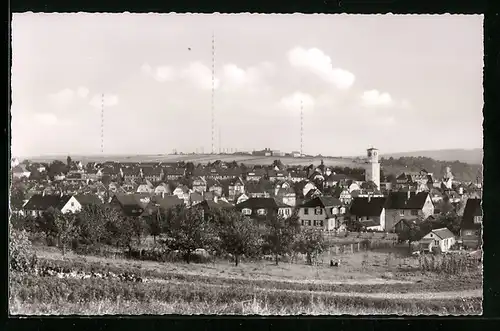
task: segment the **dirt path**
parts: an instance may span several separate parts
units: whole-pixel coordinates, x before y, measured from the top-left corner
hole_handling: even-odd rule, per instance
[[[278,292],[301,293],[348,297],[359,297],[379,299],[417,299],[424,300],[428,299],[432,300],[445,299],[476,298],[482,298],[482,289],[458,291],[436,292],[390,293],[371,293],[349,292],[316,291],[302,290],[274,289],[254,287],[255,292]],[[185,285],[186,282],[158,279],[149,279],[148,281],[156,283],[167,284]],[[229,288],[232,286],[226,285],[204,283],[204,286],[223,288]]]

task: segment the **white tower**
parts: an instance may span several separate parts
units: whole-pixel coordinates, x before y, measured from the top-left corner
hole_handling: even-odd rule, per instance
[[[365,181],[370,181],[374,182],[377,186],[378,189],[380,189],[380,169],[379,156],[378,149],[374,148],[371,148],[367,149],[367,155],[368,159],[367,162],[369,165],[367,168],[365,172]]]

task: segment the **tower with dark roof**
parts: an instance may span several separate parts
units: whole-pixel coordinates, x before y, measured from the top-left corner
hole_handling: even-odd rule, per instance
[[[367,160],[368,166],[365,172],[365,181],[369,182],[370,181],[371,181],[376,184],[378,189],[380,189],[380,172],[379,153],[378,149],[372,147],[372,148],[367,149],[367,155],[368,159]]]

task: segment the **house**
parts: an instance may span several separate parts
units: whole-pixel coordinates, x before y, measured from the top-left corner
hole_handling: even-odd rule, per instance
[[[179,184],[173,192],[173,195],[177,196],[179,199],[183,200],[186,205],[190,204],[189,203],[190,192],[189,188],[185,185]]]
[[[213,194],[219,197],[222,196],[222,191],[223,189],[221,184],[217,179],[213,179],[209,178],[207,181],[207,191],[209,192],[213,192]]]
[[[369,230],[383,231],[386,229],[385,222],[385,207],[386,199],[379,197],[357,197],[353,199],[350,209],[351,219],[358,222],[362,228]]]
[[[163,178],[166,180],[177,180],[183,178],[185,175],[186,169],[182,168],[176,168],[168,167],[164,167],[163,170]]]
[[[469,198],[466,203],[462,220],[460,227],[460,237],[463,246],[476,249],[481,246],[482,240],[482,217],[481,199],[475,198]]]
[[[308,177],[307,174],[308,173],[304,171],[300,171],[292,170],[293,171],[289,171],[289,179],[293,182],[300,182],[304,180]]]
[[[449,229],[445,228],[436,229],[432,230],[422,238],[419,242],[420,249],[426,252],[432,252],[436,249],[438,249],[438,252],[444,252],[449,251],[451,247],[455,244],[456,240],[454,235]]]
[[[17,179],[24,178],[29,178],[31,173],[31,172],[27,170],[25,165],[23,164],[19,164],[15,166],[11,169],[11,170],[13,178]]]
[[[352,202],[352,198],[353,198],[350,192],[346,189],[345,189],[340,192],[339,200],[344,204],[350,204]]]
[[[415,225],[416,225],[416,220],[414,219],[402,219],[394,225],[394,232],[399,233],[401,233],[406,231]]]
[[[272,198],[251,198],[235,206],[236,210],[240,211],[244,215],[259,221],[263,221],[269,218],[275,217],[280,214],[286,215],[287,210],[291,210],[291,206],[284,206],[283,204],[279,204]]]
[[[296,194],[294,190],[290,187],[289,186],[284,188],[282,186],[281,188],[277,187],[277,189],[275,193],[275,199],[276,199],[282,203],[294,207],[296,204]]]
[[[316,185],[312,182],[308,182],[303,186],[302,190],[303,196],[306,197],[306,196],[310,190],[317,190],[317,189]]]
[[[158,182],[162,180],[163,178],[163,169],[159,167],[143,167],[141,168],[142,178],[151,182]]]
[[[202,194],[198,192],[194,191],[195,192],[191,192],[189,196],[189,204],[190,206],[194,206],[200,203],[204,200]]]
[[[269,180],[273,182],[278,181],[283,181],[289,179],[289,175],[288,171],[284,170],[269,170],[267,175],[268,175]]]
[[[347,175],[343,174],[337,174],[331,173],[333,174],[327,175],[324,179],[324,183],[325,187],[331,187],[339,185],[341,186],[345,186],[347,185],[347,181],[350,179]]]
[[[246,180],[249,181],[258,181],[262,179],[266,174],[265,170],[260,168],[255,168],[257,169],[251,170],[246,172]]]
[[[146,208],[149,204],[151,200],[149,196],[145,196],[142,194],[115,194],[110,202],[110,206],[115,209],[120,211],[124,216],[135,217],[142,216]]]
[[[250,197],[244,193],[237,196],[235,200],[236,204],[239,204],[249,199]]]
[[[82,207],[86,206],[95,205],[102,205],[103,201],[98,195],[94,194],[77,194],[76,196],[75,194],[75,199],[80,203]]]
[[[305,200],[309,200],[323,195],[321,191],[319,189],[315,188],[313,188],[308,191],[304,197]]]
[[[154,190],[154,194],[157,195],[162,195],[162,196],[166,195],[170,195],[171,193],[170,187],[165,183],[160,183]]]
[[[184,204],[184,202],[175,196],[154,196],[145,207],[141,216],[152,216],[157,214],[160,212],[164,212],[171,209]]]
[[[149,180],[146,180],[146,181],[138,185],[137,189],[136,190],[137,193],[144,193],[153,194],[155,190],[155,189]]]
[[[235,201],[238,196],[244,193],[245,193],[245,186],[243,181],[241,177],[237,177],[235,178],[234,178],[229,181],[228,192],[228,199],[231,201]]]
[[[123,180],[128,181],[133,181],[137,180],[141,177],[141,173],[140,168],[132,167],[128,167],[126,168],[120,168],[120,176]]]
[[[23,208],[23,214],[28,215],[37,216],[41,216],[43,212],[52,207],[53,208],[63,213],[75,213],[81,210],[82,206],[78,200],[72,195],[58,194],[54,194],[48,195],[43,193],[34,195],[24,204]]]
[[[263,182],[256,183],[252,182],[247,182],[245,189],[246,194],[251,198],[269,198],[272,196],[271,195],[266,184]]]
[[[221,209],[225,209],[228,210],[234,208],[234,206],[222,200],[216,198],[215,200],[204,200],[196,206],[202,208],[203,212],[203,216],[206,220],[209,216],[213,215],[213,212]]]
[[[203,194],[207,191],[207,182],[204,177],[196,176],[195,175],[192,179],[192,189],[196,192]]]
[[[386,224],[385,231],[394,231],[394,226],[402,219],[414,219],[418,218],[425,219],[434,214],[434,205],[428,192],[421,192],[417,193],[414,191],[407,190],[409,191],[390,192],[387,198],[385,207],[386,211]]]
[[[301,153],[297,151],[293,151],[291,154],[293,155],[291,156],[295,158],[297,157],[301,157]]]
[[[320,228],[321,230],[330,231],[334,230],[340,227],[341,215],[345,214],[346,210],[342,205],[341,201],[333,197],[327,196],[323,196],[321,197],[317,197],[304,203],[298,207],[299,212],[298,213],[302,226]]]

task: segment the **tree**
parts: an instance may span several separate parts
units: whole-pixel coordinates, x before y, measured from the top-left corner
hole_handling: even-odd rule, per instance
[[[19,184],[20,185],[13,185],[11,189],[10,202],[11,208],[15,210],[20,210],[24,204],[25,196],[24,188]]]
[[[362,189],[370,190],[374,190],[378,189],[376,184],[372,181],[367,181],[369,182],[363,182],[361,186]]]
[[[411,243],[420,240],[422,236],[421,231],[419,225],[415,224],[412,223],[401,232],[398,234],[398,238],[401,242],[408,241],[409,247],[409,252],[411,253]]]
[[[149,234],[153,236],[154,245],[156,245],[156,239],[162,232],[162,223],[163,217],[162,213],[160,209],[158,209],[156,213],[147,218],[147,222]]]
[[[273,169],[274,167],[278,167],[279,169],[283,169],[284,167],[284,166],[281,160],[279,159],[275,160],[274,160],[272,165]]]
[[[309,229],[302,231],[298,235],[294,244],[294,251],[307,255],[307,263],[312,265],[313,258],[322,253],[326,247],[323,234],[319,230],[313,229]]]
[[[189,176],[192,174],[195,168],[194,164],[192,163],[194,162],[187,162],[186,165],[186,175]]]
[[[49,176],[52,178],[56,175],[60,174],[61,173],[67,173],[67,166],[63,162],[59,160],[55,160],[49,165],[48,172]]]
[[[271,252],[275,257],[275,263],[278,265],[280,255],[283,255],[291,252],[296,236],[300,231],[299,219],[296,213],[288,218],[284,218],[280,215],[274,215],[268,218],[266,232],[263,237],[264,241],[264,249]]]
[[[70,213],[63,214],[56,209],[54,216],[54,222],[57,240],[58,246],[61,250],[63,255],[65,254],[65,250],[68,243],[71,243],[72,240],[78,238],[79,231],[76,214]]]
[[[114,212],[113,210],[99,205],[84,205],[78,215],[80,231],[80,239],[87,243],[95,245],[100,245],[101,242],[106,239],[107,232],[106,231],[106,224],[110,218],[109,214]]]
[[[259,230],[256,224],[251,220],[247,219],[240,213],[234,210],[222,210],[222,209],[216,212],[215,217],[218,227],[218,233],[220,240],[220,246],[223,251],[233,255],[235,260],[235,265],[238,266],[240,256],[245,255],[252,255],[257,252],[259,245]]]
[[[183,205],[179,205],[172,211],[172,217],[165,219],[165,232],[166,238],[161,242],[169,249],[174,250],[178,250],[183,253],[187,263],[190,263],[190,258],[193,252],[197,249],[206,249],[211,248],[216,239],[215,227],[204,218],[200,208],[188,208]]]
[[[69,171],[70,168],[72,164],[72,159],[68,154],[66,161],[66,163],[68,171]]]

